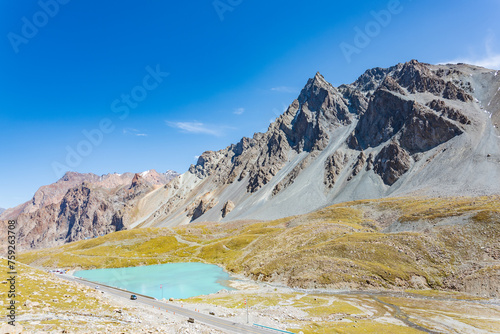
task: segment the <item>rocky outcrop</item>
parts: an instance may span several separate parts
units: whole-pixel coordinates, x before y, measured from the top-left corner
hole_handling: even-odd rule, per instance
[[[400,94],[401,95],[407,95],[402,87],[398,85],[398,84],[395,79],[387,75],[381,84],[378,89],[382,89]]]
[[[295,150],[299,152],[306,151],[323,150],[326,146],[329,139],[328,130],[337,126],[349,124],[352,122],[352,118],[351,111],[348,106],[349,102],[340,91],[327,82],[321,74],[317,73],[315,77],[309,80],[305,87],[301,92],[296,102],[292,106],[297,108],[294,120],[290,126],[283,126],[282,129],[286,134]]]
[[[397,66],[396,67],[386,68],[380,68],[378,67],[366,70],[352,85],[349,85],[354,89],[364,94],[372,92],[378,88],[382,82]]]
[[[327,188],[331,189],[335,184],[340,174],[348,162],[349,158],[346,154],[340,151],[336,151],[335,153],[328,157],[325,163],[325,167],[324,182]]]
[[[410,119],[408,119],[404,126],[400,135],[400,141],[402,146],[411,153],[423,152],[428,151],[441,144],[446,142],[455,137],[463,133],[463,129],[455,123],[446,118],[431,111],[427,108],[416,103],[413,108],[413,112]]]
[[[403,146],[412,153],[427,151],[463,133],[463,129],[455,121],[459,121],[462,125],[470,124],[466,116],[451,108],[433,101],[428,105],[439,110],[433,110],[411,100],[400,97],[391,92],[384,89],[380,89],[375,92],[366,112],[359,122],[352,136],[347,142],[351,148],[360,150],[375,147],[398,136]]]
[[[367,159],[366,164],[366,169],[364,170],[368,171],[372,170],[374,165],[374,158],[373,153],[370,153]]]
[[[428,92],[437,96],[441,96],[446,99],[455,100],[459,100],[463,102],[468,102],[473,100],[472,96],[464,91],[466,90],[456,86],[452,81],[444,81],[442,73],[439,74],[431,70],[427,64],[419,63],[416,59],[402,65],[400,70],[394,75],[400,85],[408,90],[411,94]],[[459,70],[448,74],[460,74]]]
[[[394,74],[397,81],[392,77],[388,76],[381,83],[379,87],[374,90],[366,111],[360,119],[353,133],[347,142],[350,148],[360,150],[378,146],[393,139],[397,138],[402,146],[411,154],[428,151],[441,144],[463,133],[464,126],[472,124],[467,116],[458,110],[448,105],[442,100],[435,99],[429,102],[425,106],[407,97],[403,87],[409,90],[413,94],[420,92],[428,92],[434,94],[445,94],[447,87],[453,87],[436,76],[426,67],[422,64],[416,64],[411,61]],[[450,98],[469,101],[469,98],[457,93],[457,96],[447,96]],[[453,86],[456,92],[461,90]]]
[[[444,90],[446,86],[446,82],[433,73],[425,64],[420,63],[415,60],[410,61],[410,62],[403,64],[399,70],[394,75],[395,78],[400,86],[406,88],[411,94],[428,92],[437,95],[441,94]]]
[[[383,180],[386,185],[392,185],[404,174],[409,170],[411,163],[411,159],[407,151],[406,151],[396,143],[390,143],[389,145],[385,146],[375,158],[374,165],[374,170]]]
[[[425,105],[441,114],[439,116],[445,117],[454,121],[458,121],[460,123],[464,125],[470,125],[471,121],[468,117],[458,110],[452,107],[447,105],[445,101],[441,100],[437,100],[435,99]]]
[[[350,176],[348,177],[347,181],[350,181],[362,171],[365,164],[367,160],[367,158],[364,152],[362,151],[361,151],[357,158],[356,162],[353,164],[352,168],[352,172]]]
[[[464,291],[471,294],[478,295],[483,297],[492,298],[498,298],[500,295],[500,267],[496,266],[492,266],[485,269],[479,271],[471,275],[464,278]]]
[[[28,249],[49,247],[87,238],[91,238],[124,229],[123,212],[110,202],[106,193],[103,189],[96,190],[91,188],[85,183],[77,187],[70,189],[59,204],[52,204],[32,213],[22,214],[17,218],[18,226],[18,244],[20,249]]]
[[[214,207],[217,203],[216,199],[215,199],[211,193],[207,193],[193,201],[189,208],[188,206],[188,211],[187,216],[191,217],[191,221],[193,221],[200,217],[206,212]]]
[[[411,119],[411,115],[414,114],[414,110],[415,102],[410,100],[404,99],[385,89],[378,89],[371,98],[366,112],[360,119],[356,127],[353,136],[356,138],[349,141],[351,148],[361,150],[371,147],[375,147],[392,138],[395,134],[401,130],[406,122]]]
[[[141,183],[142,185],[142,178],[139,174],[135,174],[133,178],[130,186],[129,189],[132,189],[138,187]]]
[[[222,217],[224,218],[235,208],[235,204],[232,201],[228,200],[224,205],[222,209]]]

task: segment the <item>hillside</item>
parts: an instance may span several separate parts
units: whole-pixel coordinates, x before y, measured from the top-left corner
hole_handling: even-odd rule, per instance
[[[150,197],[158,206],[150,216],[135,222],[132,226],[151,227],[173,226],[202,221],[231,221],[241,219],[276,219],[303,213],[333,204],[348,201],[410,195],[445,196],[467,195],[472,196],[498,194],[500,187],[500,134],[498,127],[500,116],[500,78],[495,71],[465,64],[453,65],[430,65],[413,61],[388,68],[375,68],[367,71],[351,84],[334,87],[320,74],[309,80],[297,99],[288,107],[287,111],[273,122],[266,133],[258,133],[222,150],[204,152],[190,169],[165,187],[154,192]]]
[[[0,210],[0,220],[16,219],[21,213],[30,214],[46,206],[60,202],[69,190],[84,183],[91,184],[96,187],[106,189],[111,189],[130,184],[134,177],[135,173],[130,173],[118,174],[116,173],[99,176],[92,173],[86,173],[68,172],[56,182],[52,184],[40,187],[35,193],[31,200],[13,208]],[[178,174],[170,171],[160,174],[153,170],[138,174],[144,177],[146,181],[153,185],[164,185]]]
[[[171,171],[160,174],[154,170],[141,173],[109,174],[101,176],[71,172],[66,173],[60,180],[53,184],[41,187],[35,194],[32,200],[12,209],[7,210],[0,216],[3,220],[0,225],[0,235],[6,234],[7,219],[17,219],[17,246],[19,250],[48,247],[87,238],[91,238],[127,228],[130,222],[137,218],[140,212],[137,208],[136,203],[153,191],[165,185],[178,174]]]
[[[485,297],[500,297],[500,248],[497,241],[500,237],[500,201],[498,196],[485,197],[427,198],[400,198],[359,201],[335,205],[313,213],[266,222],[238,221],[227,223],[198,223],[176,228],[137,229],[114,233],[91,240],[84,240],[53,248],[25,253],[19,258],[22,262],[47,268],[101,268],[134,266],[173,262],[198,261],[221,265],[227,270],[257,280],[299,288],[359,289],[366,290],[397,289],[429,289],[465,292]]]
[[[479,333],[496,331],[500,325],[500,306],[491,304],[488,300],[458,293],[415,291],[382,294],[344,293],[297,292],[281,287],[263,287],[245,282],[240,290],[190,298],[186,300],[177,300],[168,303],[205,314],[212,312],[217,316],[241,323],[246,322],[246,310],[243,301],[248,299],[250,320],[297,333],[357,333],[364,332],[397,334],[422,332],[409,326],[413,324],[438,332]],[[199,323],[189,324],[184,317],[143,305],[73,282],[68,281],[34,268],[18,264],[19,283],[22,288],[17,298],[18,303],[17,326],[13,328],[5,323],[1,327],[2,332],[17,333],[74,332],[95,333],[101,332],[124,333],[212,333],[226,333]],[[0,284],[1,295],[6,295],[6,284]]]

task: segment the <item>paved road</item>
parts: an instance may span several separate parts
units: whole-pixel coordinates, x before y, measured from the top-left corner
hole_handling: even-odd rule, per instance
[[[59,275],[57,276],[71,281],[75,281],[91,287],[99,286],[99,290],[124,298],[129,299],[131,294],[136,294],[138,299],[134,302],[138,302],[174,313],[177,315],[186,316],[186,318],[194,318],[196,323],[198,322],[227,331],[237,333],[260,334],[278,334],[280,332],[233,322],[223,319],[193,311],[159,301],[150,297],[144,296],[124,290],[102,285],[103,284],[92,282],[68,275]]]

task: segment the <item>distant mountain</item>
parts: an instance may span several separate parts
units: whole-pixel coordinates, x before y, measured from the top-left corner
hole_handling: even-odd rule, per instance
[[[9,219],[17,219],[18,225],[18,244],[21,249],[47,247],[64,243],[92,237],[127,228],[130,222],[135,220],[140,211],[135,204],[153,190],[163,187],[179,174],[170,170],[165,173],[159,173],[153,170],[141,173],[109,174],[99,176],[90,173],[84,174],[69,172],[54,184],[40,187],[30,201],[4,212],[0,216],[4,222]],[[0,231],[5,228],[3,224]]]
[[[150,197],[163,204],[149,217],[141,222],[142,226],[168,226],[188,223],[194,221],[228,221],[238,219],[273,219],[312,211],[330,204],[352,200],[416,194],[425,195],[466,195],[500,193],[500,134],[498,128],[500,121],[500,76],[497,71],[464,64],[452,65],[428,65],[414,60],[385,69],[377,68],[368,70],[352,84],[334,87],[319,73],[309,80],[299,96],[265,133],[258,133],[220,151],[207,151],[200,156],[196,165],[167,185],[167,191],[153,192]]]
[[[22,213],[32,213],[45,206],[60,202],[69,189],[86,182],[95,186],[107,189],[112,189],[117,187],[126,185],[131,183],[135,173],[128,173],[120,174],[116,173],[99,176],[92,173],[86,173],[68,172],[56,182],[52,184],[40,187],[31,200],[13,208],[5,210],[2,215],[0,211],[0,219],[14,219]],[[163,185],[179,174],[173,171],[169,171],[160,174],[154,170],[150,170],[139,174],[152,185]]]
[[[0,214],[4,212],[6,210],[4,208],[0,208]]]

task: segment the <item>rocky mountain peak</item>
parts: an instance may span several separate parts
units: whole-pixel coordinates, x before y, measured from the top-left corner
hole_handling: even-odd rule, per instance
[[[140,185],[141,182],[142,184],[143,178],[140,174],[136,173],[133,178],[131,184],[130,189],[134,188]]]
[[[69,181],[78,173],[70,171],[67,171],[58,181],[64,182],[68,182]]]
[[[70,182],[84,179],[92,176],[94,174],[85,174],[72,171],[68,171],[56,182]]]
[[[387,196],[396,192],[410,192],[416,189],[440,191],[438,173],[443,179],[443,164],[452,160],[463,169],[463,175],[470,175],[469,164],[463,162],[463,155],[476,150],[472,146],[462,150],[453,148],[475,144],[482,135],[485,141],[497,140],[498,136],[489,136],[488,122],[495,124],[497,97],[500,82],[495,71],[464,65],[432,65],[413,60],[386,68],[367,69],[354,83],[333,87],[319,72],[309,79],[299,95],[264,133],[258,133],[222,150],[203,152],[195,166],[191,166],[189,173],[198,176],[190,191],[178,184],[167,189],[177,194],[164,205],[171,212],[182,207],[189,212],[203,204],[197,215],[190,215],[188,221],[205,219],[212,220],[228,219],[227,208],[231,207],[230,217],[282,217],[277,212],[296,213],[343,200],[353,200],[370,197]],[[482,182],[468,177],[456,180],[450,187],[466,182]],[[208,202],[200,199],[200,189],[212,196]],[[265,210],[265,214],[258,216],[256,206]],[[487,156],[492,161],[494,154]]]
[[[324,148],[328,140],[328,134],[333,128],[351,123],[353,115],[350,102],[339,89],[334,87],[318,72],[314,78],[309,79],[306,85],[302,90],[298,98],[289,107],[283,116],[277,119],[277,126],[286,136],[290,145],[298,152],[320,150]]]
[[[391,146],[380,158],[397,151],[399,155],[427,151],[464,132],[463,126],[471,122],[462,114],[437,98],[452,98],[465,101],[469,100],[458,87],[437,75],[430,65],[413,60],[386,69],[376,68],[366,71],[354,84],[334,87],[318,72],[308,80],[298,97],[276,121],[270,125],[268,131],[263,134],[255,134],[253,138],[244,138],[238,143],[218,152],[210,151],[204,152],[198,159],[197,164],[190,167],[190,172],[202,179],[213,175],[216,182],[226,184],[249,177],[247,191],[251,193],[257,191],[274,177],[291,156],[291,152],[318,152],[324,150],[331,140],[331,134],[338,128],[357,122],[353,135],[347,141],[349,149],[362,150],[376,147],[391,140],[400,147]],[[436,102],[427,105],[416,101],[416,94],[425,92],[436,95]],[[392,173],[394,168],[377,167],[377,171]],[[383,177],[384,181],[396,182],[389,177]],[[276,192],[284,185],[279,185],[272,192]]]
[[[395,73],[394,76],[399,85],[407,89],[410,93],[423,92],[429,92],[436,95],[442,93],[445,88],[446,84],[443,80],[437,77],[429,68],[426,64],[420,63],[415,60],[413,60],[402,65],[400,70]]]
[[[324,89],[329,90],[334,88],[324,77],[320,72],[316,72],[315,76],[314,77],[309,79],[307,85],[306,83],[305,89],[309,89],[312,88],[316,90],[320,88]]]
[[[378,88],[383,80],[387,77],[388,73],[394,68],[385,68],[375,67],[377,68],[368,69],[351,85],[354,90],[361,93],[366,94],[367,92],[371,92]],[[347,87],[350,85],[346,85]]]
[[[461,82],[461,79],[456,77],[461,72],[455,69],[453,70],[435,69],[431,64],[422,63],[412,59],[411,61],[393,66],[385,69],[381,68],[374,68],[368,70],[362,75],[350,86],[360,92],[368,93],[367,97],[370,97],[377,89],[384,88],[405,95],[406,93],[413,94],[428,92],[438,97],[466,102],[472,101],[472,97],[470,94],[470,82]],[[445,73],[456,75],[453,77],[446,78]],[[464,90],[465,87],[469,91]]]
[[[312,108],[310,109],[317,111],[329,94],[333,94],[335,92],[335,88],[329,83],[325,79],[318,71],[313,78],[310,78],[305,86],[302,90],[298,98],[299,103],[302,105],[308,103]]]

